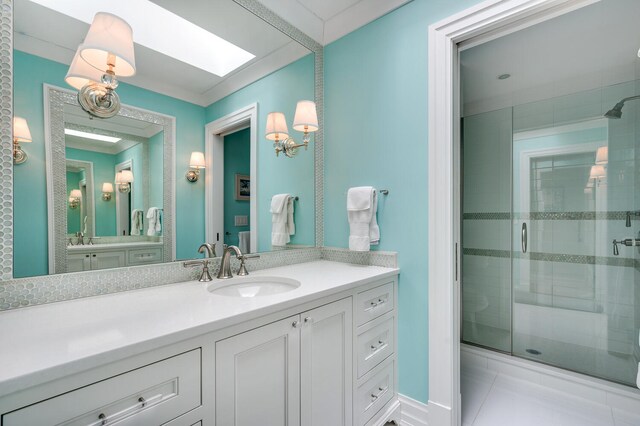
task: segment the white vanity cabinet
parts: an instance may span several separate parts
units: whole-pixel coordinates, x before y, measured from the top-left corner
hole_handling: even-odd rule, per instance
[[[80,246],[72,246],[67,248],[67,272],[75,272],[141,265],[163,262],[163,252],[162,243],[130,243],[128,244],[100,244]]]
[[[131,295],[135,300],[120,301],[118,315],[131,319],[151,296],[159,310],[147,323],[142,318],[137,329],[153,331],[163,342],[151,347],[151,340],[141,340],[145,350],[135,351],[133,345],[122,346],[118,355],[93,352],[102,360],[81,368],[70,374],[69,363],[60,362],[56,372],[45,372],[47,378],[39,378],[40,370],[34,370],[26,385],[16,392],[0,392],[0,426],[53,425],[234,426],[274,425],[305,426],[378,426],[389,420],[398,420],[396,337],[397,317],[397,275],[390,270],[383,278],[375,277],[335,285],[316,277],[307,293],[271,306],[268,302],[209,295],[202,283],[193,282],[140,291]],[[104,338],[114,339],[127,332],[127,325],[112,326],[113,318],[102,324],[99,317],[82,333],[63,339],[60,347],[78,350],[84,345],[102,344]],[[103,301],[117,299],[117,294],[108,299],[94,298],[68,305],[58,304],[68,316],[70,310],[77,309],[74,324],[89,311],[104,312]],[[154,329],[161,314],[176,317],[159,327],[171,326],[180,316],[189,321],[189,326],[171,334]],[[231,313],[220,317],[224,323],[204,322],[195,333],[193,319],[227,307]],[[58,308],[39,307],[34,315],[54,316]],[[361,268],[327,265],[354,274],[362,274]],[[48,350],[45,342],[43,346],[43,360]],[[180,300],[184,292],[193,295]]]
[[[345,426],[352,424],[352,339],[351,298],[346,298],[220,341],[216,343],[216,424],[240,426],[266,425]]]

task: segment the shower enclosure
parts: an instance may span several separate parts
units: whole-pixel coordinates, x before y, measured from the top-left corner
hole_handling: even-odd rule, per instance
[[[640,101],[640,80],[464,117],[462,145],[462,341],[635,387],[640,359],[640,247],[633,246],[640,237]]]

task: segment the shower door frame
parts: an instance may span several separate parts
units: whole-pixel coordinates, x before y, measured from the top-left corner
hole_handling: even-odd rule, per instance
[[[472,47],[600,1],[596,0],[488,0],[429,26],[428,38],[428,190],[430,207],[428,216],[429,312],[429,393],[428,410],[429,424],[454,426],[460,424],[460,257],[460,216],[461,212],[460,185],[460,108],[459,51]]]

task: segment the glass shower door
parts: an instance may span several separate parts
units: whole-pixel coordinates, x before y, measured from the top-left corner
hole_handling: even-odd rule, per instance
[[[590,375],[635,386],[640,351],[638,345],[640,295],[637,248],[621,245],[614,255],[613,238],[638,238],[640,223],[634,214],[640,209],[640,181],[636,166],[640,153],[635,128],[638,118],[633,108],[626,109],[622,119],[610,121],[599,114],[592,118],[565,122],[531,130],[524,125],[529,111],[543,109],[544,105],[514,107],[512,219],[513,327],[512,354]],[[604,90],[599,102],[605,104],[614,95]],[[568,100],[559,98],[544,102],[552,107]]]

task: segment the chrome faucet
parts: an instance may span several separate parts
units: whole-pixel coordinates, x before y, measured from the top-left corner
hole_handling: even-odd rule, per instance
[[[198,248],[198,252],[201,253],[207,252],[207,256],[205,257],[212,258],[216,257],[216,244],[214,243],[204,243]]]
[[[223,253],[219,270],[217,276],[218,279],[226,279],[234,277],[231,270],[231,266],[230,257],[233,251],[238,259],[239,259],[243,256],[241,251],[237,246],[229,245],[231,246],[223,245]]]
[[[83,236],[82,232],[78,231],[76,234],[77,240],[77,244],[75,245],[84,245],[84,234]]]

